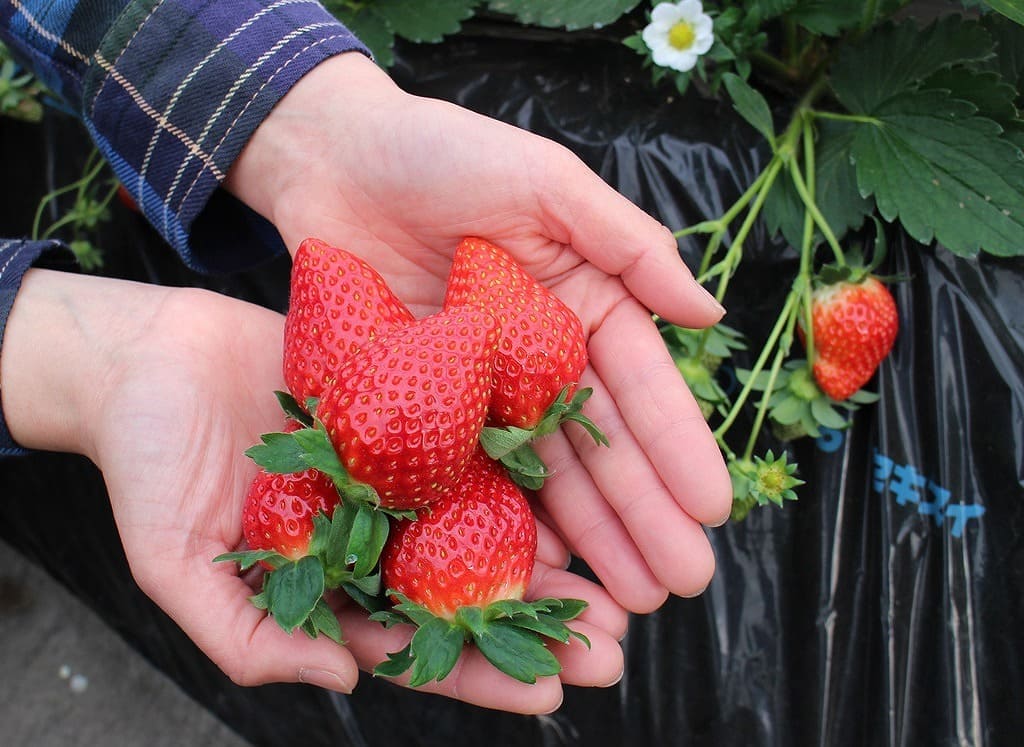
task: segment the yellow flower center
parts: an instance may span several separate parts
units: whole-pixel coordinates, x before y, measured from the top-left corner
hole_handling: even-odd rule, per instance
[[[692,25],[685,21],[680,21],[671,27],[668,36],[668,41],[671,46],[676,49],[682,51],[688,50],[693,44],[695,40],[695,32]]]

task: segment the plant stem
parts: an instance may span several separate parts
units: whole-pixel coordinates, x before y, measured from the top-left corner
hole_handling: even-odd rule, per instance
[[[816,118],[855,123],[864,124],[870,124],[876,126],[882,126],[882,122],[876,118],[865,115],[846,114],[821,110],[816,110],[807,108],[806,113]]]
[[[799,282],[795,282],[788,294],[782,310],[765,343],[758,358],[750,372],[749,377],[733,404],[729,413],[713,434],[717,441],[721,444],[725,434],[734,422],[751,391],[757,374],[764,368],[768,358],[787,325],[795,306],[798,302],[803,292]]]
[[[845,258],[839,243],[827,222],[817,206],[813,195],[809,190],[798,168],[791,168],[790,172],[794,185],[804,204],[806,209],[832,249],[837,262],[841,266],[845,266]]]
[[[814,220],[809,210],[805,210],[800,259],[799,276],[804,279],[803,305],[804,319],[804,343],[807,359],[812,362],[814,358],[814,346],[812,316],[812,286],[811,279],[814,230]],[[810,116],[803,119],[804,157],[807,185],[813,195],[815,188],[816,166],[813,139],[813,129]]]

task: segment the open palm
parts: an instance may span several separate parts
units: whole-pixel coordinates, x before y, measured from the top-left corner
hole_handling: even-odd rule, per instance
[[[651,318],[651,310],[681,325],[699,327],[714,323],[722,313],[697,286],[680,259],[671,233],[614,191],[560,145],[447,103],[406,95],[360,55],[344,55],[320,66],[289,93],[259,130],[232,174],[231,186],[239,196],[273,221],[292,250],[311,234],[362,255],[384,274],[398,295],[419,314],[438,309],[454,248],[462,236],[478,235],[499,244],[578,313],[589,336],[590,365],[581,384],[595,389],[586,412],[610,437],[611,449],[600,448],[572,426],[542,442],[538,448],[555,474],[539,495],[547,520],[577,556],[583,557],[620,604],[637,613],[656,609],[669,593],[698,594],[710,580],[715,562],[701,523],[718,524],[727,517],[732,493],[721,455],[697,406],[665,350]]]

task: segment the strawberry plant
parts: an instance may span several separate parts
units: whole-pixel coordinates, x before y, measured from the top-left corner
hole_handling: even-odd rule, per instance
[[[664,337],[712,427],[734,478],[734,518],[744,518],[753,506],[794,500],[800,482],[790,456],[774,448],[797,438],[819,436],[822,428],[847,428],[851,412],[878,399],[865,388],[893,346],[899,326],[898,309],[885,279],[874,274],[885,253],[885,223],[896,223],[912,239],[965,257],[1018,255],[1024,251],[1024,165],[1024,121],[1019,117],[1021,66],[1016,52],[1024,42],[1024,4],[1017,2],[953,2],[934,18],[917,18],[913,3],[879,0],[835,2],[738,0],[706,4],[702,11],[713,20],[715,41],[698,61],[667,67],[676,58],[658,51],[673,40],[655,35],[667,10],[650,12],[648,27],[625,41],[643,57],[657,85],[671,81],[680,92],[693,85],[706,95],[725,97],[770,152],[766,164],[736,201],[715,217],[676,231],[678,238],[701,254],[697,274],[721,302],[726,297],[758,222],[796,249],[799,260],[773,325],[756,341],[723,326],[705,331],[680,330],[660,321]],[[746,366],[734,365],[739,390],[728,395],[715,374],[722,359],[742,351]],[[677,23],[696,24],[692,0],[678,4]],[[870,264],[863,265],[860,246],[874,233]],[[676,33],[674,39],[693,44],[695,35]],[[748,432],[739,433],[738,423],[750,424]]]

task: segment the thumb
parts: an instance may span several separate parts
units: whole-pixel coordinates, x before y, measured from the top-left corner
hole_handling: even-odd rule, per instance
[[[686,327],[697,328],[709,326],[720,320],[726,311],[695,279],[679,255],[677,242],[671,231],[606,183],[571,152],[562,148],[557,164],[545,170],[545,182],[537,188],[545,213],[553,217],[555,235],[565,236],[575,251],[608,274],[619,276],[632,294],[648,309],[669,321]]]
[[[281,682],[302,682],[344,693],[351,693],[358,681],[358,668],[352,655],[345,647],[322,635],[312,639],[298,629],[288,634],[266,612],[255,607],[249,600],[252,590],[228,563],[213,563],[208,560],[222,550],[212,549],[210,553],[199,553],[188,572],[168,572],[155,581],[159,594],[151,594],[152,584],[143,585],[143,590],[161,606],[212,661],[237,684],[247,686]]]

